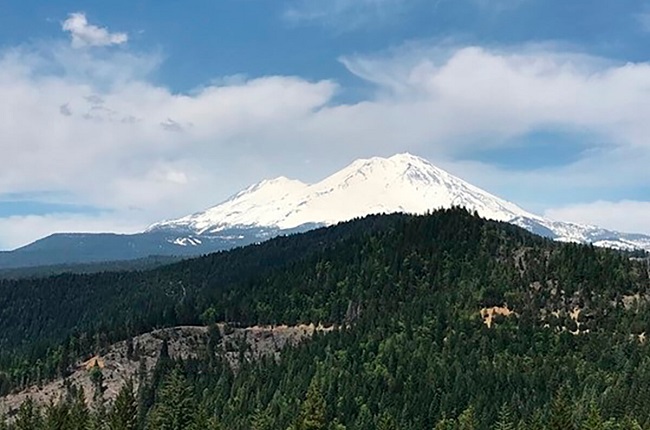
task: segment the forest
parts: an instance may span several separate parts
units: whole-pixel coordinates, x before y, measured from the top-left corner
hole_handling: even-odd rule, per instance
[[[0,429],[338,429],[360,430],[381,429],[553,429],[650,429],[650,317],[650,265],[646,254],[631,255],[592,246],[551,242],[508,224],[484,220],[458,207],[421,216],[395,215],[374,216],[148,270],[59,275],[32,279],[0,280],[0,396],[67,375],[75,362],[102,352],[111,344],[158,328],[226,322],[233,325],[320,323],[337,328],[282,352],[279,358],[245,361],[235,372],[212,347],[191,360],[175,360],[162,350],[155,370],[126,383],[113,403],[102,400],[102,369],[91,369],[96,388],[90,393],[68,384],[60,401],[43,406],[27,400],[16,414],[0,419]],[[494,315],[486,325],[486,312],[492,309],[508,310]]]

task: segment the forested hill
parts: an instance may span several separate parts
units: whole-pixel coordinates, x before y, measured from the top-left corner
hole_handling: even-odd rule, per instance
[[[587,422],[650,427],[650,350],[644,336],[650,332],[650,285],[647,259],[632,259],[614,251],[579,245],[554,243],[507,224],[486,221],[457,208],[422,216],[374,216],[319,230],[141,272],[64,275],[34,280],[0,281],[0,377],[5,391],[65,373],[75,357],[100,352],[107,344],[162,326],[207,324],[225,320],[240,325],[320,322],[341,327],[297,348],[285,351],[278,362],[266,360],[246,365],[236,374],[212,361],[179,364],[152,384],[152,402],[140,403],[139,426],[158,429],[160,411],[172,409],[173,385],[195,401],[183,410],[188,420],[229,429],[341,428],[362,429],[490,428],[494,423],[531,428],[572,429]]]

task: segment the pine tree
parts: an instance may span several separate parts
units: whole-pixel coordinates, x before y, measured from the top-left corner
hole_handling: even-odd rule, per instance
[[[378,421],[377,430],[398,430],[398,426],[397,422],[394,417],[390,414],[384,411],[381,415]]]
[[[14,426],[16,430],[33,430],[41,428],[42,424],[42,418],[38,409],[31,398],[28,397],[21,405],[18,412]]]
[[[327,425],[326,418],[326,404],[319,385],[316,379],[314,378],[309,386],[305,400],[302,404],[299,418],[296,426],[297,430],[325,430]]]
[[[137,397],[138,411],[138,428],[144,428],[145,426],[147,414],[153,403],[153,396],[152,389],[149,382],[148,374],[145,359],[140,359],[137,375],[138,381]]]
[[[121,389],[116,398],[108,418],[108,425],[111,430],[136,430],[138,427],[138,409],[133,390],[133,384],[130,379]]]
[[[499,411],[497,421],[494,426],[494,430],[515,430],[515,426],[510,407],[505,403],[503,403]]]
[[[572,417],[571,407],[571,403],[569,399],[567,388],[561,388],[552,401],[548,426],[548,430],[574,430],[575,428]]]
[[[522,429],[529,430],[545,430],[545,425],[542,413],[537,409],[526,421]]]
[[[187,383],[186,379],[179,369],[175,369],[163,383],[155,406],[152,412],[148,428],[152,430],[187,430],[193,421],[194,413],[194,401],[190,385]]]
[[[189,430],[220,430],[221,428],[216,418],[210,414],[209,409],[206,404],[202,404],[198,409],[194,416],[193,422]]]
[[[70,425],[72,429],[85,429],[89,426],[90,416],[88,408],[86,404],[85,395],[83,388],[79,388],[74,391],[69,413],[70,417]]]
[[[361,430],[375,430],[374,422],[372,413],[367,405],[363,404],[361,407],[354,424],[354,428]]]
[[[92,383],[94,388],[93,399],[95,403],[103,403],[103,393],[105,388],[103,384],[104,380],[103,373],[101,367],[96,363],[94,367],[89,371],[89,378]]]
[[[263,409],[257,408],[251,419],[251,426],[252,430],[270,430],[274,429],[274,424],[272,416],[269,409]]]
[[[44,417],[44,428],[50,430],[63,430],[69,428],[70,425],[69,420],[69,411],[67,403],[62,402],[58,404],[51,403],[46,407]]]
[[[628,416],[626,416],[622,421],[618,427],[622,430],[643,430],[641,426],[638,422],[638,421]]]
[[[478,425],[477,423],[475,411],[473,406],[469,406],[458,418],[458,430],[473,430],[477,429]]]
[[[434,429],[437,430],[457,430],[457,424],[455,420],[448,418],[442,417],[437,423]]]
[[[595,402],[591,401],[588,406],[587,415],[581,426],[581,430],[604,430],[604,423],[599,409]]]

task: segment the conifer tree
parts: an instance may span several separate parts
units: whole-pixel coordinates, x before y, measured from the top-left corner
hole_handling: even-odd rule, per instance
[[[148,428],[151,430],[187,430],[192,424],[194,416],[194,401],[191,388],[182,372],[176,367],[163,383],[155,406],[152,412]]]
[[[457,430],[457,424],[455,420],[448,418],[442,417],[437,423],[434,429],[435,430]]]
[[[257,408],[251,420],[251,426],[252,430],[272,430],[274,427],[273,417],[268,409]]]
[[[586,416],[581,426],[581,430],[604,430],[604,424],[599,408],[592,400],[589,404]]]
[[[494,430],[515,430],[515,426],[510,407],[504,402],[499,410],[498,417],[497,421],[494,426]]]
[[[475,411],[473,406],[470,406],[464,410],[458,418],[458,430],[476,430],[478,426]]]
[[[93,399],[95,403],[103,403],[104,381],[103,373],[101,368],[97,362],[96,362],[94,366],[90,369],[89,374],[89,378],[92,383],[94,388]]]
[[[189,430],[221,430],[221,426],[220,426],[216,417],[212,416],[206,404],[202,404],[198,409],[194,415],[193,422]]]
[[[568,389],[565,387],[560,389],[552,401],[548,426],[548,430],[574,430],[575,428],[573,421],[571,403],[568,394]]]
[[[44,420],[44,429],[62,430],[70,428],[68,403],[62,402],[55,404],[51,401],[45,409]]]
[[[34,403],[32,399],[28,397],[21,405],[17,414],[14,426],[16,430],[33,430],[41,428],[42,424],[42,418],[39,410]]]
[[[538,409],[525,421],[522,428],[525,430],[545,430],[545,423],[542,414]]]
[[[73,395],[69,412],[70,418],[70,424],[73,429],[81,429],[85,430],[89,426],[90,416],[88,408],[86,404],[85,393],[83,388],[77,388],[73,394]]]
[[[398,430],[398,426],[397,422],[394,417],[390,413],[385,412],[380,415],[378,422],[377,429],[380,430]]]
[[[130,379],[121,389],[114,402],[108,418],[108,425],[111,430],[136,430],[138,427],[138,409],[137,404],[133,390],[133,384]]]
[[[638,422],[638,421],[628,416],[626,416],[622,421],[618,427],[622,430],[643,430],[641,426]]]
[[[320,386],[315,377],[309,386],[305,400],[302,404],[299,418],[296,426],[297,430],[322,430],[326,429],[326,404],[320,388]]]

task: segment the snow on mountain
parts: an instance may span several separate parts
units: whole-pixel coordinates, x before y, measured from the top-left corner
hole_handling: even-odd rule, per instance
[[[624,249],[644,248],[650,250],[650,237],[609,231],[597,227],[550,220],[528,212],[514,204],[499,198],[452,175],[421,158],[405,153],[386,158],[360,159],[316,184],[307,184],[283,177],[263,181],[244,190],[222,203],[207,210],[181,218],[153,224],[147,231],[176,231],[190,237],[177,239],[187,246],[197,240],[196,236],[213,236],[230,230],[259,228],[277,231],[296,229],[306,225],[315,226],[332,224],[371,214],[400,212],[420,214],[437,209],[461,205],[485,218],[513,223],[541,235],[561,241],[590,242],[598,245]]]
[[[420,213],[453,205],[464,206],[488,218],[507,221],[519,216],[534,217],[512,203],[499,199],[459,179],[436,167],[424,159],[407,154],[401,154],[388,158],[375,158],[357,161],[319,182],[311,185],[282,177],[253,185],[224,202],[205,211],[175,220],[154,224],[149,230],[164,228],[184,228],[197,234],[214,233],[234,227],[272,227],[287,229],[310,223],[329,225],[368,214],[397,212]]]

